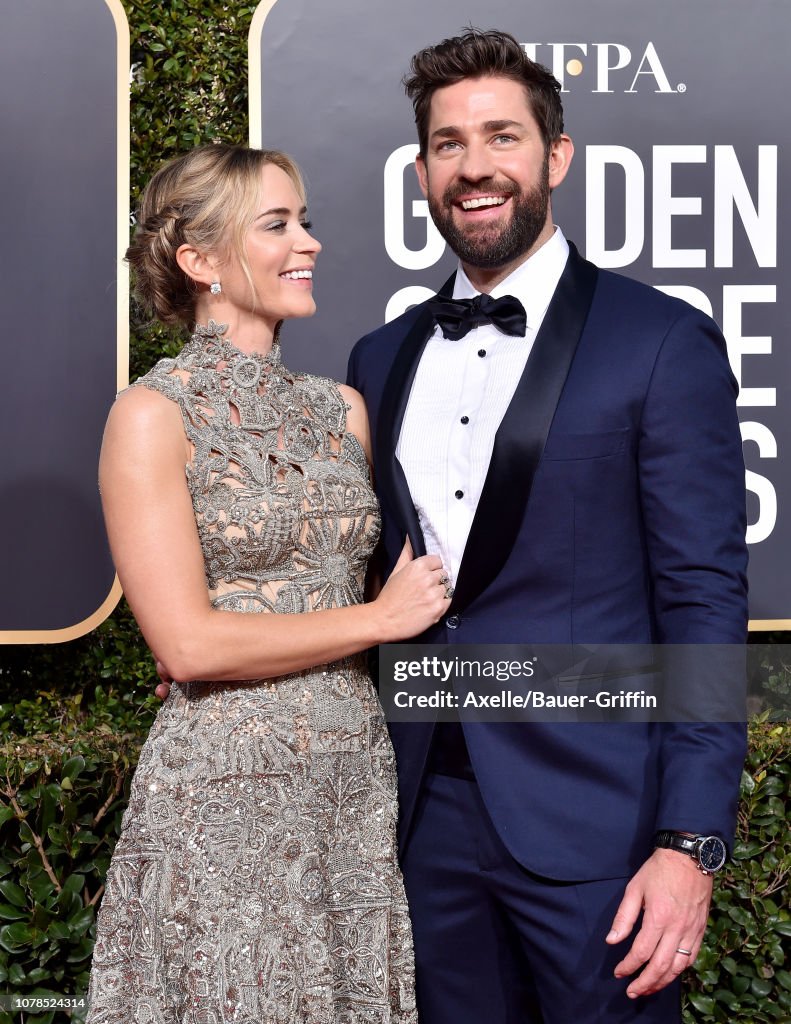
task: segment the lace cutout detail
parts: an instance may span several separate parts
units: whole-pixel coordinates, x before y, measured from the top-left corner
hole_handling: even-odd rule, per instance
[[[163,359],[134,385],[155,389],[178,404],[193,455],[186,471],[205,562],[207,583],[214,606],[237,610],[296,612],[349,605],[361,601],[365,567],[379,535],[380,519],[364,453],[357,439],[346,431],[346,405],[335,383],[326,378],[293,374],[283,366],[277,342],[268,354],[243,353],[225,338],[226,326],[212,322],[200,326],[176,359]]]

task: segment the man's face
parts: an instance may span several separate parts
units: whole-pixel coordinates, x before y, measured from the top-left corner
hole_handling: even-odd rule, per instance
[[[551,236],[550,188],[562,181],[573,151],[567,135],[546,148],[522,84],[500,76],[464,80],[437,90],[431,100],[426,157],[417,159],[417,171],[433,220],[443,237],[465,266],[510,271]]]

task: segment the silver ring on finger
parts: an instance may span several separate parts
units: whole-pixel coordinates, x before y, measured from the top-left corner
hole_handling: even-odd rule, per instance
[[[677,947],[675,953],[685,956],[691,956],[691,950],[684,949],[680,947]]]

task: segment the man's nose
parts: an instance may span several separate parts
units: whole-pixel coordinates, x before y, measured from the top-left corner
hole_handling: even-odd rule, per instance
[[[459,165],[459,175],[473,182],[494,176],[496,168],[492,155],[487,146],[481,143],[471,143],[465,149]]]

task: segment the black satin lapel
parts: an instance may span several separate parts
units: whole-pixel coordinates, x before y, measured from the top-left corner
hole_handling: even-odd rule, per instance
[[[456,272],[451,275],[437,292],[437,297],[448,298],[452,297],[455,280]]]
[[[425,554],[425,545],[417,514],[410,495],[403,469],[395,454],[406,404],[422,350],[433,329],[433,319],[425,312],[417,320],[402,344],[386,381],[378,419],[374,463],[377,486],[383,502],[393,510],[399,521],[402,532],[409,537],[415,555]]]
[[[596,267],[579,256],[575,247],[570,244],[569,258],[544,318],[516,391],[497,432],[491,460],[458,575],[451,611],[464,609],[486,588],[501,570],[513,548],[529,498],[535,473],[543,451],[554,414],[585,324],[595,289],[598,272]]]
[[[404,533],[409,537],[414,554],[418,556],[425,554],[425,543],[403,469],[395,455],[396,448],[409,395],[422,351],[434,328],[433,318],[424,310],[415,322],[403,341],[385,384],[381,406],[378,418],[374,465],[378,488],[382,496],[396,513]],[[452,294],[455,271],[437,294],[445,296]]]

